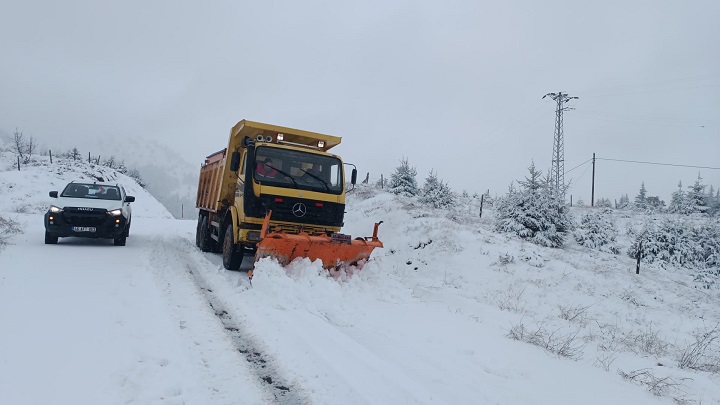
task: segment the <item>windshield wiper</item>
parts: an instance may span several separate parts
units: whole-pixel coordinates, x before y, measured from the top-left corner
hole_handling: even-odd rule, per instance
[[[330,191],[329,185],[328,185],[326,181],[314,174],[304,169],[300,168],[300,170],[313,178],[319,181],[325,187],[326,191]]]
[[[276,168],[272,166],[267,166],[271,169],[274,170],[279,173],[285,176],[291,180],[296,188],[298,188],[298,184],[294,177],[290,175],[290,174],[286,172]]]

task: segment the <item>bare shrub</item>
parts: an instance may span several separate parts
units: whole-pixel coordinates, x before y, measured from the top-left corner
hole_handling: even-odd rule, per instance
[[[653,328],[652,323],[642,331],[636,334],[629,334],[626,339],[626,343],[630,348],[642,353],[659,356],[665,355],[668,351],[669,343],[664,342],[659,336],[659,330]]]
[[[593,364],[595,366],[600,367],[606,371],[609,371],[612,364],[619,356],[616,352],[611,352],[607,353],[604,353],[596,355],[596,359]]]
[[[514,256],[509,255],[509,253],[504,253],[506,254],[500,254],[498,258],[498,262],[497,263],[501,265],[506,265],[514,262]]]
[[[0,216],[0,248],[7,244],[7,240],[9,236],[13,234],[20,233],[21,231],[18,223],[12,220],[3,218],[4,217]]]
[[[720,336],[720,324],[716,324],[712,329],[698,332],[694,335],[695,341],[684,348],[681,352],[678,362],[679,368],[688,369],[701,370],[716,373],[720,372],[720,350],[717,343]]]
[[[639,369],[626,373],[618,369],[619,375],[624,379],[646,387],[649,392],[656,396],[670,396],[680,403],[685,402],[684,397],[687,393],[683,389],[687,387],[683,383],[670,377],[657,377],[648,369]]]
[[[510,285],[507,291],[500,292],[500,293],[497,299],[498,307],[502,310],[506,310],[518,313],[525,313],[525,303],[522,299],[525,289],[525,287],[518,291],[516,285]]]
[[[588,319],[586,312],[590,306],[576,306],[572,307],[559,305],[560,313],[559,318],[572,322],[576,322],[584,325],[587,323]]]
[[[513,326],[509,331],[507,336],[515,340],[523,341],[540,347],[551,353],[561,357],[577,360],[582,357],[584,345],[577,343],[577,337],[579,330],[572,332],[564,332],[559,328],[551,331],[545,328],[545,323],[541,323],[535,330],[531,330],[525,327],[522,322]]]

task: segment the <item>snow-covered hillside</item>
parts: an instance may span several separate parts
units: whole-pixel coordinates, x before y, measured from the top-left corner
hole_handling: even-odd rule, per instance
[[[21,163],[21,170],[17,170],[17,162],[14,154],[0,147],[0,207],[0,211],[19,213],[31,213],[44,214],[53,200],[48,194],[52,190],[61,191],[71,180],[80,181],[117,182],[124,186],[128,194],[136,197],[136,202],[132,204],[134,217],[150,217],[173,218],[167,209],[131,178],[115,170],[99,165],[92,164],[81,160],[75,161],[68,159],[54,157],[51,165],[49,156],[34,156],[32,160],[26,164]]]
[[[21,232],[10,235],[0,255],[0,392],[8,404],[58,403],[289,404],[597,404],[720,403],[718,336],[720,290],[698,290],[691,274],[680,269],[645,266],[637,276],[633,258],[588,249],[571,242],[561,249],[543,248],[494,231],[493,209],[486,208],[481,219],[474,203],[447,210],[427,209],[414,200],[362,186],[348,196],[345,232],[358,236],[371,235],[373,223],[381,220],[380,237],[384,244],[362,270],[330,276],[317,264],[302,259],[284,269],[268,258],[256,263],[252,286],[246,277],[253,258],[246,258],[240,272],[224,271],[219,254],[200,253],[194,243],[195,222],[174,220],[153,198],[121,179],[137,198],[133,233],[123,248],[104,241],[67,238],[52,246],[43,244],[42,206],[50,202],[46,192],[66,181],[64,171],[41,165],[18,173],[6,160],[0,170],[0,217],[11,220]],[[617,215],[620,241],[641,220],[630,215]],[[693,368],[681,362],[697,353]],[[703,347],[703,335],[716,338]]]

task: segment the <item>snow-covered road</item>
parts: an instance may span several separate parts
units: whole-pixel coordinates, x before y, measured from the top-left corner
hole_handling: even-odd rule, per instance
[[[24,230],[0,253],[0,324],[3,330],[0,342],[0,391],[4,403],[107,404],[132,403],[239,404],[292,403],[308,404],[363,403],[617,403],[655,403],[659,399],[599,369],[572,361],[555,359],[535,347],[505,338],[507,319],[497,315],[498,309],[448,294],[448,289],[420,287],[421,281],[383,274],[394,265],[387,256],[369,264],[359,273],[342,281],[324,276],[318,264],[299,262],[284,270],[269,260],[258,263],[252,288],[245,272],[223,271],[218,255],[199,252],[194,245],[194,222],[154,218],[137,218],[126,247],[116,247],[109,241],[67,238],[56,245],[44,245],[42,222],[37,215],[14,215]]]

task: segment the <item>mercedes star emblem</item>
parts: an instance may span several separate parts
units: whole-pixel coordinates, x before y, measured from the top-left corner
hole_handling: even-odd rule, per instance
[[[307,210],[306,206],[302,203],[296,203],[293,207],[292,209],[292,213],[297,217],[304,217],[307,212]]]

